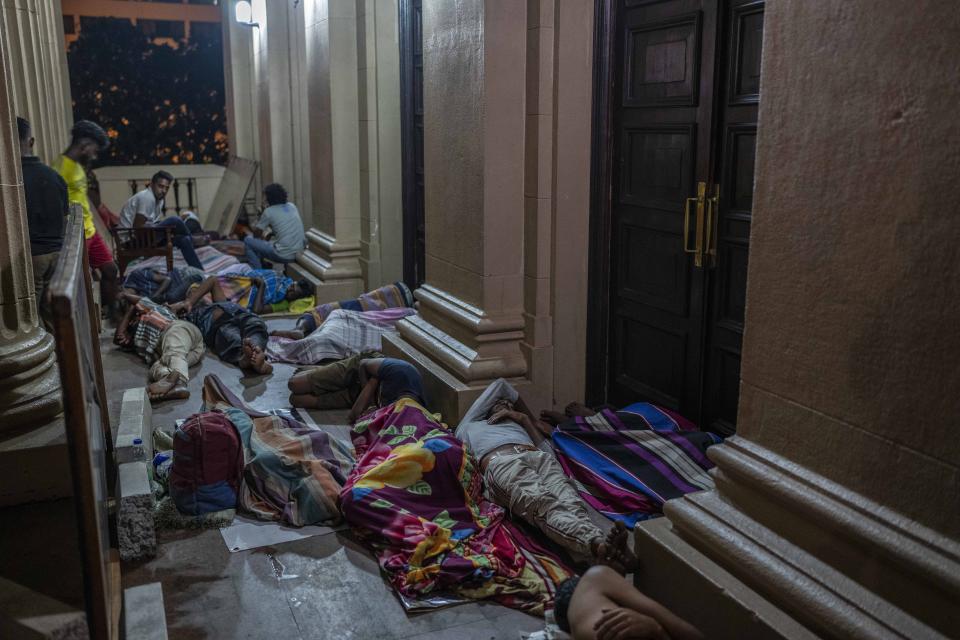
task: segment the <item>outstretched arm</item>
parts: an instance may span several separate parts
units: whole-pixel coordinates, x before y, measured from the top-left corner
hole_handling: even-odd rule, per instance
[[[163,301],[163,296],[168,289],[171,283],[171,278],[157,273],[155,273],[153,277],[154,281],[160,283],[160,285],[153,295],[153,298],[158,301]]]
[[[169,307],[177,312],[189,313],[193,306],[203,298],[208,293],[212,295],[214,301],[221,301],[226,299],[221,288],[219,288],[218,276],[210,276],[190,291],[189,294],[184,301],[168,305]]]
[[[377,391],[379,380],[375,377],[371,377],[365,384],[348,415],[348,422],[352,424],[363,415],[364,411],[370,406]]]
[[[129,295],[128,299],[135,298],[136,300],[131,303],[116,329],[113,340],[116,345],[125,346],[130,343],[130,338],[128,334],[128,329],[131,322],[136,311],[136,302],[139,301],[139,297],[128,294],[123,294],[125,298]]]
[[[254,278],[252,281],[253,285],[257,290],[255,297],[252,303],[252,311],[258,315],[263,313],[264,306],[263,302],[265,289],[265,283],[263,279],[259,278]]]

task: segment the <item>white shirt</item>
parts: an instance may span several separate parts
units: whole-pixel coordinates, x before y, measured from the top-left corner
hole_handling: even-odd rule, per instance
[[[132,196],[122,207],[120,213],[120,227],[125,228],[133,227],[136,216],[141,215],[146,218],[146,224],[153,224],[159,221],[163,217],[164,199],[157,201],[150,187],[148,187]]]

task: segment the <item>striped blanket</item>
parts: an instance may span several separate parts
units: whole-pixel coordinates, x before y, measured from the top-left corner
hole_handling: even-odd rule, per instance
[[[213,275],[239,262],[236,257],[225,254],[210,246],[196,247],[196,252],[203,266],[203,271],[209,275]],[[162,272],[166,273],[166,258],[162,256],[155,256],[130,264],[127,268],[126,273],[148,267],[156,269]],[[178,268],[188,266],[179,250],[174,250],[173,255],[174,268]]]
[[[343,309],[351,311],[371,311],[403,307],[413,307],[414,303],[413,295],[409,288],[402,282],[397,282],[363,294],[359,298],[323,304],[316,307],[311,311],[301,315],[297,324],[303,327],[305,334],[309,334],[322,324],[335,309]]]
[[[299,422],[290,417],[262,413],[248,407],[238,398],[214,375],[208,375],[204,380],[203,392],[204,410],[221,410],[238,429],[245,449],[245,465],[238,503],[239,508],[261,519],[278,521],[295,526],[315,524],[334,525],[342,520],[337,504],[339,494],[355,462],[350,446],[332,437],[323,431]]]
[[[412,308],[391,308],[378,311],[357,312],[340,309],[335,309],[319,329],[298,340],[273,336],[268,339],[267,356],[271,361],[301,364],[316,364],[326,360],[339,360],[367,351],[381,351],[383,335],[396,333],[395,325],[400,319],[416,313]]]
[[[558,427],[552,434],[552,441],[560,464],[575,483],[583,499],[606,517],[624,522],[631,529],[637,521],[661,515],[664,501],[689,493],[712,488],[713,482],[707,471],[714,466],[705,454],[706,448],[723,440],[714,434],[694,430],[694,425],[676,415],[647,403],[637,403],[617,412],[605,408],[592,417],[572,419]]]

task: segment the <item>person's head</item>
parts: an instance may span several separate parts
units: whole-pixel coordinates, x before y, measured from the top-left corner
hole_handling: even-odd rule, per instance
[[[487,416],[488,419],[495,415],[500,411],[504,410],[508,411],[512,411],[514,407],[513,403],[505,398],[501,398],[494,403],[491,408]]]
[[[277,183],[273,183],[264,187],[263,194],[268,206],[281,205],[287,202],[288,195],[286,189],[281,185]]]
[[[173,176],[166,171],[160,170],[155,173],[151,179],[150,188],[157,201],[164,199],[173,181]]]
[[[35,140],[32,134],[32,128],[29,122],[25,119],[21,117],[17,117],[17,122],[18,136],[21,156],[28,156],[32,155],[32,149],[35,143]]]
[[[579,582],[579,577],[574,577],[564,581],[558,586],[554,603],[554,618],[556,623],[564,632],[569,633],[571,629],[567,615],[573,594]]]
[[[86,165],[96,160],[99,153],[109,147],[109,139],[105,131],[96,123],[86,120],[78,120],[71,130],[71,143],[68,149],[68,155],[77,162]]]
[[[291,284],[287,289],[285,295],[285,299],[288,301],[292,301],[307,297],[312,294],[312,288],[308,280],[302,279]]]

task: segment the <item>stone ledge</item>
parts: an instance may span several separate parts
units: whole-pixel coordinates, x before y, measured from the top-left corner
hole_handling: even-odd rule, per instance
[[[71,473],[50,473],[50,469],[69,470],[70,466],[64,420],[61,416],[44,425],[14,434],[5,433],[0,441],[0,506],[8,506],[72,496],[73,492]]]
[[[124,589],[124,629],[126,638],[140,640],[168,640],[162,586],[159,582]]]
[[[118,465],[136,461],[138,457],[134,454],[134,439],[141,438],[144,453],[143,460],[152,462],[153,454],[152,431],[152,409],[146,387],[138,387],[125,390],[123,394],[120,416],[115,443],[115,458]]]
[[[721,640],[771,640],[783,638],[794,640],[814,640],[817,636],[678,536],[665,517],[640,522],[634,530],[636,555],[641,559],[641,568],[635,575],[635,584],[640,591],[653,598],[696,626],[710,638]]]
[[[157,547],[154,520],[154,499],[146,464],[142,462],[130,462],[118,466],[118,484],[119,504],[117,518],[117,532],[120,556],[124,561],[145,557],[155,556]]]
[[[56,600],[6,579],[0,577],[0,637],[28,640],[40,639],[73,640],[81,640],[89,637],[85,611],[74,609]]]

